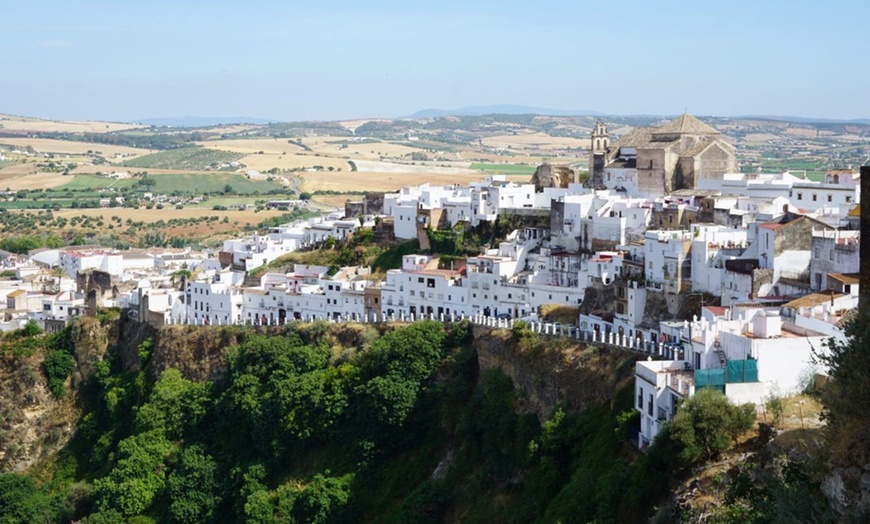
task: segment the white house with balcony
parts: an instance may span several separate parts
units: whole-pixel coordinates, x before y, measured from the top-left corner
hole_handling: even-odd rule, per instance
[[[225,325],[242,321],[242,307],[244,299],[240,285],[244,277],[244,273],[225,270],[224,271],[204,274],[200,279],[189,283],[184,295],[184,315],[190,323],[217,325]],[[178,314],[173,310],[173,315]]]
[[[732,229],[724,226],[711,224],[693,224],[692,229],[691,263],[692,271],[692,291],[705,292],[720,296],[724,293],[723,289],[725,273],[725,262],[740,257],[748,246],[746,229]]]
[[[641,413],[639,436],[637,444],[640,449],[646,449],[659,433],[663,424],[672,419],[678,403],[694,394],[694,374],[688,362],[677,360],[650,360],[638,361],[635,366],[635,409]]]
[[[398,318],[419,318],[423,315],[435,315],[437,319],[443,314],[446,318],[452,315],[459,316],[470,314],[469,299],[469,291],[465,279],[465,267],[450,269],[438,269],[438,260],[424,255],[404,255],[402,269],[387,271],[386,279],[381,286],[381,314],[388,316],[393,315]]]

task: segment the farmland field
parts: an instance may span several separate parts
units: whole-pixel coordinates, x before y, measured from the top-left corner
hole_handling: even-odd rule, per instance
[[[90,121],[56,121],[6,115],[0,115],[0,128],[8,132],[22,131],[27,132],[68,132],[75,133],[90,132],[101,133],[145,127],[137,124]]]
[[[287,139],[269,138],[253,138],[251,139],[235,139],[219,140],[199,142],[197,144],[206,148],[210,149],[247,154],[256,154],[263,150],[263,153],[281,154],[285,153],[291,155],[305,150],[298,145],[293,143]]]
[[[1,137],[0,143],[19,148],[29,146],[39,153],[48,153],[82,155],[89,151],[95,152],[111,160],[113,156],[120,155],[135,156],[147,154],[147,150],[129,147],[95,143],[42,138]]]
[[[22,164],[19,166],[14,166],[0,171],[0,188],[14,190],[25,190],[46,189],[55,188],[71,181],[71,177],[62,175],[61,173],[53,173],[33,172],[34,167],[31,165]]]
[[[585,139],[566,137],[551,136],[541,132],[530,133],[511,135],[500,135],[483,138],[482,142],[484,146],[495,148],[510,148],[514,150],[527,151],[531,150],[546,151],[552,151],[562,149],[576,149],[585,151],[589,147],[590,143],[589,139]]]
[[[192,170],[218,169],[229,163],[239,160],[243,155],[238,153],[197,147],[192,147],[163,151],[146,155],[123,162],[124,166],[140,168],[150,168]]]
[[[293,154],[283,155],[272,153],[266,153],[262,154],[253,154],[242,157],[240,161],[246,168],[256,170],[263,172],[275,168],[282,170],[303,170],[320,166],[325,169],[331,167],[335,170],[349,170],[349,166],[344,159],[319,156],[311,154]]]
[[[536,166],[512,164],[475,163],[471,163],[471,169],[479,170],[496,173],[500,173],[508,175],[531,175],[536,171]]]
[[[226,185],[230,185],[235,193],[248,194],[256,192],[265,193],[277,189],[282,189],[283,185],[270,181],[255,181],[247,179],[244,175],[233,173],[216,172],[209,174],[190,174],[186,173],[168,174],[149,174],[148,176],[156,181],[156,185],[151,189],[156,192],[169,193],[177,191],[183,193],[205,193],[222,192]]]
[[[222,219],[227,216],[230,222],[237,221],[242,224],[256,224],[268,218],[275,216],[280,216],[285,212],[279,211],[232,210],[222,211],[205,210],[201,208],[187,207],[180,209],[168,206],[162,210],[141,208],[137,209],[121,208],[75,209],[65,209],[55,212],[54,216],[70,218],[77,216],[101,217],[107,219],[113,216],[117,216],[124,220],[129,219],[149,223],[176,218],[197,218],[204,215],[217,216]]]
[[[92,189],[115,188],[119,189],[134,186],[139,180],[129,179],[120,179],[89,174],[77,174],[71,181],[61,186],[61,189],[80,190]]]
[[[300,173],[303,180],[301,187],[306,191],[335,191],[339,192],[356,191],[395,191],[403,187],[425,183],[440,184],[468,184],[469,182],[480,181],[482,177],[481,173],[458,174],[436,174],[416,172],[355,172],[343,171],[339,172]]]

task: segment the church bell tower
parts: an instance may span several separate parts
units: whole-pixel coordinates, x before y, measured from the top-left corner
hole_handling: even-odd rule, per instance
[[[587,183],[587,187],[591,187],[595,189],[604,189],[603,171],[606,161],[609,144],[609,134],[605,124],[601,121],[597,121],[592,131],[591,136],[589,167],[589,177]]]

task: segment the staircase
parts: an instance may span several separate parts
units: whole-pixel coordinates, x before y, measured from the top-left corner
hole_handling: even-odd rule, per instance
[[[724,350],[719,346],[718,341],[713,348],[719,359],[721,367],[725,367],[726,365],[726,355]]]

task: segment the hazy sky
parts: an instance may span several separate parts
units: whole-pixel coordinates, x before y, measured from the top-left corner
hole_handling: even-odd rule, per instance
[[[769,114],[835,118],[870,118],[870,31],[865,30],[870,9],[868,0],[840,1],[707,0],[683,1],[425,1],[220,1],[54,1],[24,0],[0,5],[0,112],[64,119],[134,120],[138,118],[190,115],[209,116],[246,116],[287,120],[401,116],[429,107],[448,108],[495,104],[514,104],[626,114],[677,114],[685,109],[697,115]]]

